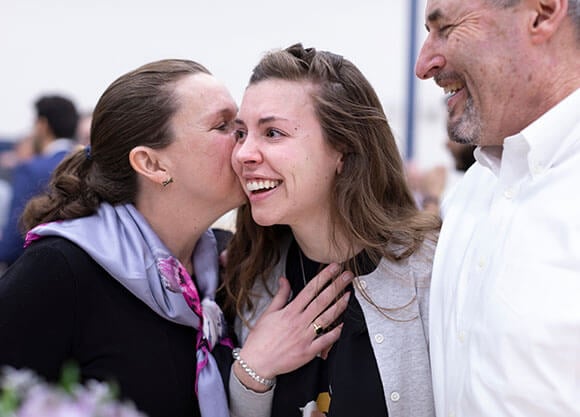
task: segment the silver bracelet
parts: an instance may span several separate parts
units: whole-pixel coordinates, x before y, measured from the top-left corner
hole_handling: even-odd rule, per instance
[[[239,351],[240,353],[240,348],[234,348],[232,351],[232,355],[235,360],[240,363],[241,368],[253,379],[257,382],[269,388],[273,386],[275,382],[275,378],[273,379],[267,379],[260,376],[251,368],[248,365],[240,356]]]

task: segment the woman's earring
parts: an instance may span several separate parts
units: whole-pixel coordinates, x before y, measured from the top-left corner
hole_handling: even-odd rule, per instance
[[[162,183],[163,187],[165,187],[171,183],[175,182],[174,181],[172,177],[169,177],[169,178],[163,181]]]

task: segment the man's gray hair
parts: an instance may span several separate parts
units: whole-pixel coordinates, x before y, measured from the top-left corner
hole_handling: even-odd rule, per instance
[[[578,42],[580,42],[580,0],[568,0],[568,14],[572,19],[576,29]],[[488,0],[491,4],[497,7],[507,8],[512,7],[520,3],[521,0]]]

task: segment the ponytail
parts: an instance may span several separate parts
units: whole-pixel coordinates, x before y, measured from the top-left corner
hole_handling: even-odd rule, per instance
[[[91,215],[96,212],[101,200],[97,194],[93,191],[90,183],[91,175],[92,161],[84,148],[79,148],[64,158],[53,172],[46,193],[32,198],[26,206],[20,220],[21,227],[25,232],[40,224],[60,220],[67,220]]]

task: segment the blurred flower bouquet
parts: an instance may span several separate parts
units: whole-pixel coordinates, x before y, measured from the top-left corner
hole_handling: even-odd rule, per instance
[[[83,385],[78,383],[79,376],[77,367],[68,365],[64,368],[59,385],[50,384],[43,380],[33,372],[28,370],[18,370],[11,368],[4,368],[0,374],[0,417],[133,417],[147,417],[137,410],[132,403],[116,401],[117,393],[112,385],[92,380]]]

